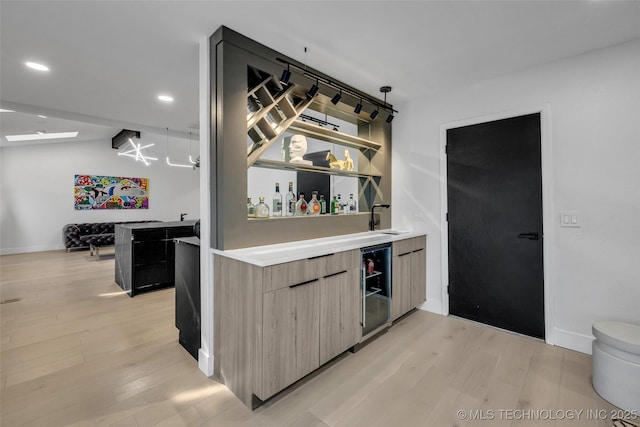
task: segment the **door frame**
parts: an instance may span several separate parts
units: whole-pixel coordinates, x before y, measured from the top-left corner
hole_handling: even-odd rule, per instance
[[[441,260],[442,282],[441,288],[442,308],[442,314],[449,316],[449,296],[447,290],[449,279],[448,246],[448,223],[446,217],[448,211],[447,176],[447,159],[445,148],[447,141],[447,130],[460,127],[511,118],[531,114],[540,113],[542,193],[543,232],[543,260],[545,343],[554,345],[554,296],[553,291],[555,287],[550,274],[553,257],[552,249],[554,240],[553,227],[554,222],[553,197],[552,143],[551,126],[551,111],[550,104],[545,104],[541,106],[521,110],[517,110],[476,117],[443,124],[440,127],[440,171],[441,193]]]

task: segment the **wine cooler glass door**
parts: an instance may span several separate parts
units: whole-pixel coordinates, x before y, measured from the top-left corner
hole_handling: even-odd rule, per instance
[[[363,327],[362,336],[364,337],[389,321],[390,317],[390,292],[391,270],[391,245],[381,245],[378,246],[363,248],[361,252],[361,278],[362,300],[362,323]]]

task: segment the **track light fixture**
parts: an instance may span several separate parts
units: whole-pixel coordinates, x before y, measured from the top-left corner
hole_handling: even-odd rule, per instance
[[[287,85],[288,84],[291,77],[290,65],[288,63],[287,65],[287,69],[283,71],[280,81],[283,85]]]
[[[297,71],[304,76],[315,80],[315,82],[306,94],[307,99],[311,100],[316,96],[319,91],[319,84],[321,83],[339,92],[332,97],[331,102],[335,105],[341,101],[343,92],[346,93],[355,99],[359,99],[353,110],[355,114],[360,114],[363,108],[364,101],[376,108],[370,115],[371,121],[378,115],[381,108],[390,112],[385,122],[391,123],[398,111],[386,103],[386,93],[391,91],[391,86],[382,86],[379,91],[385,94],[385,100],[383,104],[377,98],[371,98],[365,94],[359,91],[332,80],[323,75],[314,72],[305,66],[301,66],[282,58],[277,58],[277,61],[286,65],[287,69],[283,71],[280,81],[283,84],[287,84],[291,75],[291,68]]]
[[[309,121],[315,123],[320,126],[332,126],[332,130],[337,131],[340,125],[328,122],[328,121],[316,118],[305,114],[301,114],[299,117],[300,120],[304,122]]]
[[[331,100],[331,103],[334,105],[336,105],[340,100],[342,96],[342,90],[340,90],[340,92],[335,94]]]
[[[362,99],[360,99],[359,103],[355,106],[354,111],[354,113],[359,114],[361,111],[363,106],[362,101]]]
[[[386,99],[387,93],[391,92],[392,89],[391,86],[383,86],[379,89],[381,93],[384,93],[384,103],[386,109]],[[393,113],[393,109],[390,114],[388,116],[386,120],[386,123],[391,123],[395,117]]]
[[[319,89],[318,83],[319,84],[318,80],[316,78],[316,83],[313,84],[307,93],[306,97],[309,99],[312,99],[317,93]]]

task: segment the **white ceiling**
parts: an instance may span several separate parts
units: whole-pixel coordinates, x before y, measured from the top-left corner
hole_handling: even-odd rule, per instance
[[[0,105],[26,114],[0,113],[1,138],[8,134],[53,128],[81,126],[51,118],[70,119],[87,125],[79,139],[113,136],[122,127],[163,134],[166,128],[181,134],[198,131],[198,42],[224,25],[359,89],[375,95],[382,84],[394,87],[388,99],[398,107],[410,100],[589,51],[640,38],[640,1],[520,1],[287,1],[21,1],[0,0]],[[46,62],[52,70],[45,74],[26,69],[24,61]],[[175,102],[170,105],[159,103],[155,97],[162,92],[173,94]],[[49,120],[37,119],[36,114],[46,114]]]

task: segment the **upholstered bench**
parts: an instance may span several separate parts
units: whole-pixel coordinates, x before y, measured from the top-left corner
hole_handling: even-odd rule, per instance
[[[594,388],[599,395],[612,404],[624,410],[640,414],[640,325],[614,321],[598,321],[593,324],[592,331],[596,339],[593,342],[592,368],[593,384]]]

